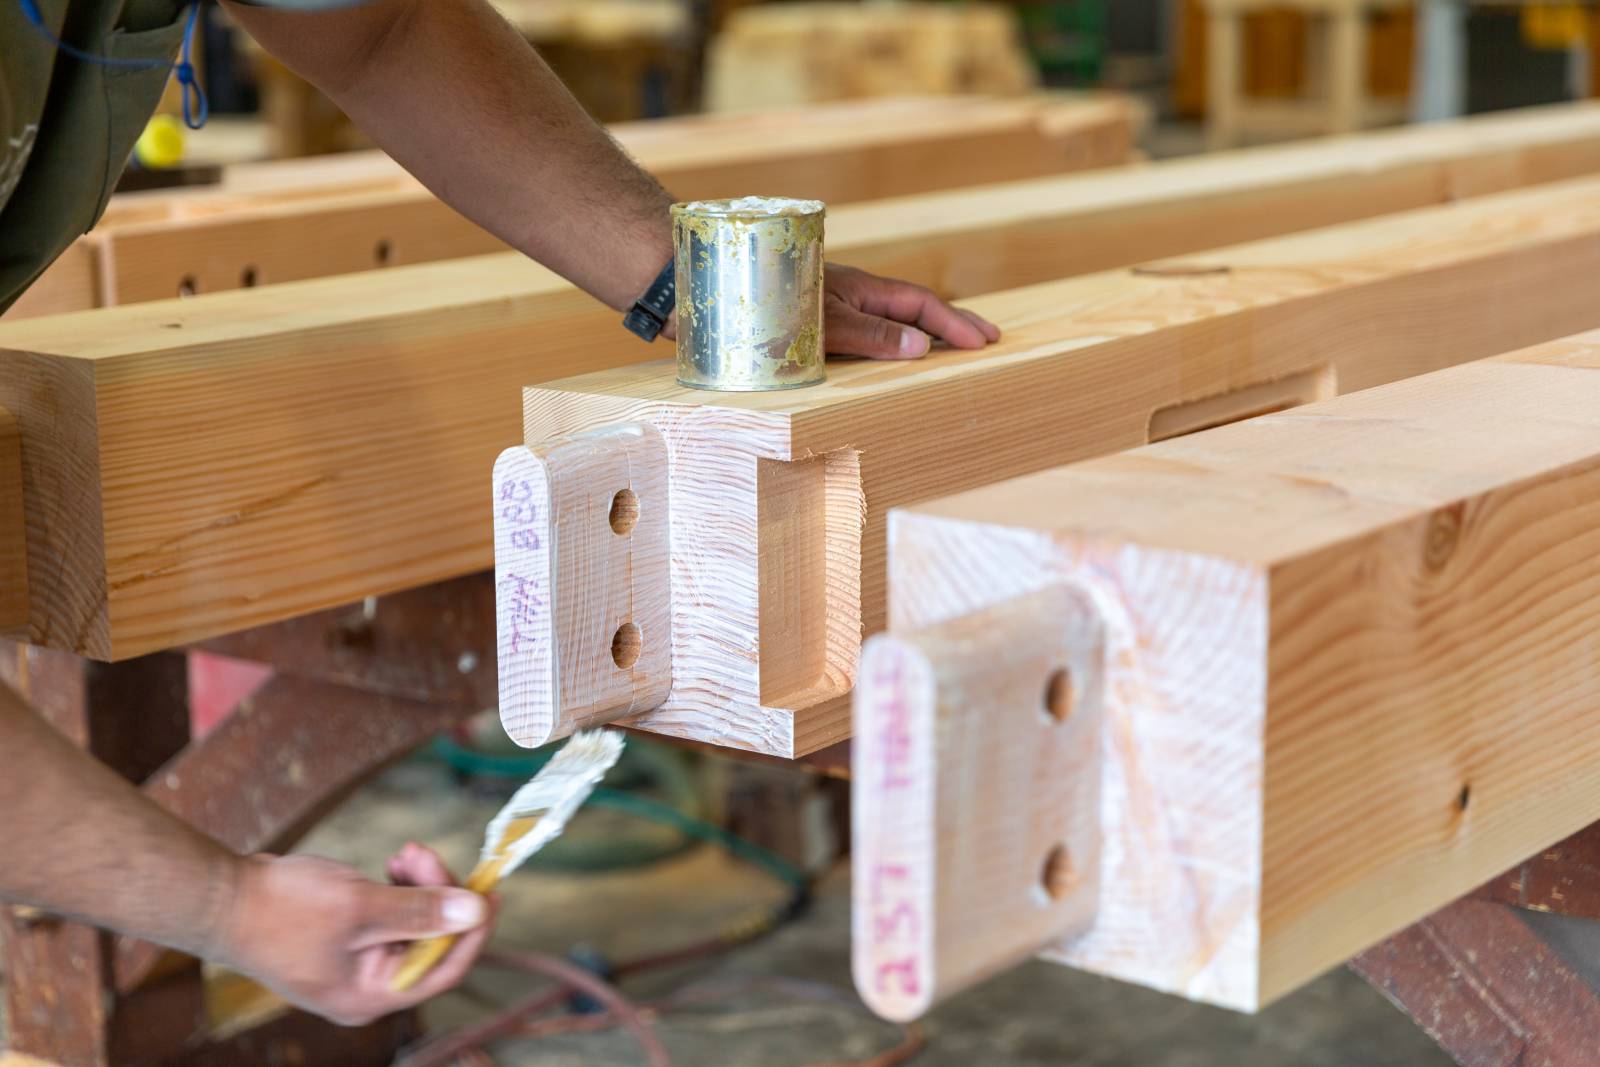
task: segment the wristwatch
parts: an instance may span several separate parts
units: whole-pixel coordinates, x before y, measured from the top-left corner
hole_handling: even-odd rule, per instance
[[[669,260],[648,289],[633,305],[623,318],[623,326],[648,342],[653,342],[665,326],[675,307],[675,260]]]

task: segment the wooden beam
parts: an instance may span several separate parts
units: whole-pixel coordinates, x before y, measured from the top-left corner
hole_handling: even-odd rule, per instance
[[[837,363],[824,384],[782,393],[718,394],[677,387],[672,366],[660,363],[617,369],[526,390],[524,431],[528,443],[624,420],[653,422],[665,437],[669,456],[675,658],[673,693],[662,707],[628,722],[665,733],[792,758],[849,736],[848,694],[856,675],[859,636],[882,628],[886,609],[884,517],[888,508],[1146,442],[1154,429],[1182,424],[1197,410],[1211,423],[1258,414],[1264,404],[1360,389],[1600,324],[1600,179],[1590,178],[1210,252],[1198,261],[1166,261],[978,298],[969,303],[1007,330],[1002,343],[978,352],[944,352],[914,363]],[[787,536],[824,549],[808,583],[762,581],[771,501],[757,476],[764,463],[812,464],[823,479],[823,500],[786,517]],[[822,662],[778,690],[771,686],[759,621],[771,613],[800,615],[825,638],[810,645]],[[501,713],[514,725],[520,712],[504,700]],[[1295,387],[1282,395],[1267,387],[1284,381]]]
[[[829,216],[829,252],[837,260],[928,285],[948,296],[967,296],[1490,193],[1600,171],[1600,104],[1584,101],[1331,140],[1171,161],[1112,174],[1076,174],[837,208]],[[109,230],[84,240],[106,243],[105,250],[63,261],[64,289],[47,273],[26,299],[33,314],[171,297],[189,278],[202,294],[241,286],[248,276],[258,284],[484,253],[502,246],[406,180],[398,191],[376,178],[373,164],[335,158],[327,162],[269,165],[306,169],[302,189],[264,196],[264,177],[238,178],[210,201],[183,200],[179,220],[163,220],[161,201],[126,199]],[[336,177],[357,186],[337,196],[308,196]],[[248,190],[254,206],[227,207]],[[674,188],[700,188],[687,179]],[[508,265],[521,256],[500,253]],[[740,189],[758,184],[753,174]]]
[[[27,504],[35,520],[29,640],[102,658],[121,658],[487,568],[493,560],[484,492],[496,453],[519,440],[516,389],[533,382],[629,363],[649,352],[618,332],[615,314],[514,253],[0,325],[0,402],[17,413],[33,466]],[[1546,110],[1535,115],[1361,139],[1286,156],[1243,152],[1231,167],[1212,162],[1142,168],[1108,182],[1091,175],[1051,180],[1048,197],[1006,198],[1003,187],[841,208],[829,218],[831,253],[970,294],[1067,274],[1099,259],[1123,264],[1151,247],[1180,251],[1265,226],[1286,228],[1545,177],[1569,168],[1600,168],[1599,108]],[[787,635],[795,656],[764,669],[758,683],[774,703],[813,686],[842,698],[849,688],[860,630],[844,607],[813,641],[768,612],[769,634]],[[1064,310],[1054,316],[1054,334],[1025,324],[1051,321],[1053,290],[985,304],[1018,336],[1054,341],[1086,331]],[[1120,288],[1131,301],[1210,282],[1162,278],[1148,272],[1062,291],[1063,305],[1100,315],[1090,294]],[[860,518],[847,496],[849,458],[840,453],[810,467],[804,492],[827,495],[833,520],[847,527]],[[834,550],[800,582],[815,603],[854,603],[855,568]],[[761,749],[791,755],[794,743],[785,724]],[[882,374],[882,367],[841,367],[835,374]],[[769,483],[789,472],[762,466]],[[1204,398],[1202,387],[1168,401]]]
[[[99,269],[100,257],[96,245],[85,237],[73,242],[1,316],[7,321],[28,317],[78,311],[100,306],[103,302]]]
[[[763,194],[813,197],[835,204],[1034,177],[1130,161],[1137,120],[1135,104],[1117,94],[1042,94],[1023,98],[894,98],[740,116],[699,116],[622,124],[613,129],[620,143],[681,199]],[[33,287],[17,316],[152,300],[507,250],[502,242],[452,210],[380,152],[375,159],[326,165],[266,164],[246,183],[237,179],[220,189],[114,197],[104,219]]]
[[[0,635],[15,636],[14,631],[25,628],[28,618],[27,564],[21,436],[15,417],[0,407]]]
[[[785,181],[785,168],[798,168],[792,180],[825,182],[836,198],[871,199],[1127,162],[1144,116],[1139,105],[1124,93],[1048,91],[1022,96],[946,95],[881,97],[735,114],[703,114],[609,124],[608,129],[627,151],[656,172],[730,182],[742,193],[750,182]],[[220,187],[231,192],[279,191],[291,187],[307,190],[402,177],[407,173],[381,150],[230,165],[223,172]],[[1010,150],[1011,158],[978,162],[938,160],[957,169],[947,174],[912,173],[932,162],[927,152],[947,139],[986,138],[990,146]],[[1005,143],[993,140],[997,132],[1021,128],[1025,138]],[[708,173],[727,167],[734,172],[720,177]]]
[[[485,505],[494,455],[517,437],[517,388],[529,379],[622,363],[648,350],[625,340],[593,343],[617,332],[613,314],[532,264],[503,264],[492,258],[120,308],[23,321],[0,328],[0,403],[17,415],[28,460],[23,496],[29,523],[29,641],[104,659],[118,659],[486,568],[492,561],[490,512]]]
[[[1600,171],[1600,105],[1584,101],[1348,138],[1173,161],[1113,175],[1069,175],[833,210],[829,222],[829,251],[842,262],[921,282],[948,296],[970,295],[1539,183]],[[5,315],[9,319],[490,253],[505,246],[432,197],[410,178],[373,159],[265,164],[216,191],[116,197],[99,227],[76,244]],[[836,203],[850,199],[846,182],[879,193],[909,189],[909,183],[843,177],[845,153],[866,153],[859,142],[844,142],[820,171],[787,155],[734,167],[734,148],[721,141],[701,170],[671,155],[655,165],[682,195],[702,195],[760,187],[789,188],[780,175],[804,174],[796,190],[823,188]],[[922,161],[912,172],[947,174],[948,161],[934,165],[879,126],[886,159]],[[640,158],[670,151],[657,134],[636,134]],[[286,170],[294,186],[275,190],[266,175]],[[760,144],[785,144],[787,139],[766,136]],[[947,146],[929,133],[927,145]]]
[[[909,635],[1064,584],[1092,599],[1106,628],[1102,819],[1106,858],[1096,923],[1086,936],[1049,945],[1048,957],[1235,1008],[1256,1009],[1471,890],[1507,867],[1600,818],[1600,678],[1594,669],[1600,641],[1600,331],[1028,477],[898,511],[891,520],[894,634]],[[999,820],[963,829],[1002,849],[1019,831]],[[976,721],[999,708],[980,698],[962,710]],[[924,821],[908,833],[945,833]]]
[[[875,205],[850,205],[828,213],[829,255],[839,261],[928,285],[948,297],[964,297],[1434,205],[1600,172],[1600,102],[1581,102],[1287,145],[1210,154],[1128,168],[928,195]]]

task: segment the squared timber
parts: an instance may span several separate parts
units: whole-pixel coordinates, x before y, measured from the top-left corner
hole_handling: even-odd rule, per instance
[[[1296,409],[986,487],[899,511],[891,519],[894,630],[917,631],[1066,582],[1091,592],[1108,626],[1102,907],[1089,934],[1045,947],[1047,958],[1246,1011],[1261,1007],[1600,817],[1600,695],[1594,668],[1600,621],[1600,336],[1592,333]]]
[[[849,735],[848,706],[860,637],[883,628],[886,613],[885,516],[889,508],[1147,442],[1174,410],[1173,426],[1206,425],[1402,378],[1600,325],[1600,180],[1579,180],[1210,252],[1198,260],[1155,263],[981,297],[967,303],[1006,331],[1001,343],[977,352],[944,351],[915,362],[835,362],[824,384],[776,394],[718,394],[678,387],[670,363],[644,364],[527,389],[523,429],[528,443],[616,422],[652,422],[667,440],[673,509],[674,688],[667,703],[629,723],[679,736],[792,758]],[[834,456],[842,475],[826,502],[827,546],[852,556],[829,560],[827,618],[829,672],[821,686],[774,704],[760,694],[762,599],[781,601],[786,587],[765,585],[756,531],[764,494],[756,460],[792,462]],[[850,537],[847,517],[865,508],[861,539]],[[766,508],[783,506],[769,490]],[[853,616],[863,629],[845,635]]]

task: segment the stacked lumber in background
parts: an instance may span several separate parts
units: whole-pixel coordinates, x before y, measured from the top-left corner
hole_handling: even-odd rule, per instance
[[[95,229],[77,241],[8,313],[8,318],[121,304],[505,250],[504,243],[442,203],[381,152],[229,167],[219,188],[115,196]],[[741,116],[708,116],[624,124],[613,129],[619,141],[676,196],[687,199],[759,194],[811,197],[837,204],[1048,175],[1129,162],[1139,122],[1137,107],[1117,94],[1041,94],[1022,98],[892,99]]]
[[[517,391],[526,384],[633,362],[652,352],[618,331],[615,314],[519,256],[506,254],[0,324],[0,405],[16,415],[23,441],[23,502],[28,538],[28,640],[103,659],[124,658],[491,567],[492,528],[485,495],[496,452],[524,438]],[[844,207],[830,217],[830,249],[838,259],[905,274],[960,298],[1218,243],[1486,191],[1600,167],[1593,112],[1573,109],[1535,116],[1356,138],[1339,148],[1307,146],[1137,168],[1108,181],[1090,174],[1022,185],[1031,195],[1006,197],[1002,187]],[[1039,344],[1056,354],[1088,338],[1182,323],[1212,296],[1246,302],[1354,281],[1334,237],[1323,234],[1303,251],[1279,249],[1291,267],[1279,274],[1149,266],[992,298],[980,304],[1009,330],[1006,344],[983,355],[986,371],[1027,364]],[[1593,211],[1567,207],[1573,192],[1552,185],[1529,201],[1470,200],[1393,231],[1401,253],[1389,263],[1383,231],[1365,231],[1378,277],[1417,263],[1407,242],[1441,243],[1465,264],[1500,272],[1512,246],[1534,258],[1524,309],[1480,327],[1471,314],[1459,321],[1491,338],[1549,323],[1549,336],[1583,327],[1544,309],[1583,284],[1583,269],[1557,278]],[[1189,376],[1160,361],[1144,376],[1156,393],[1135,395],[1107,449],[1141,443],[1150,406],[1183,404],[1275,372],[1273,359],[1239,371],[1220,350],[1211,369]],[[838,363],[822,397],[838,400],[850,381],[915,389],[968,379],[968,357],[941,353],[912,368]],[[727,742],[791,753],[843,735],[843,716],[823,716],[797,736],[728,736]],[[1424,370],[1439,340],[1424,337],[1391,373]],[[1190,344],[1195,324],[1151,345]],[[1386,359],[1401,335],[1378,339],[1372,359]],[[1083,454],[1040,451],[1039,466]],[[982,457],[957,457],[953,470],[973,470]],[[881,562],[866,580],[881,598]]]
[[[898,1019],[1039,949],[1063,963],[1252,1011],[1600,818],[1600,729],[1594,649],[1600,646],[1600,333],[1591,333],[897,510],[890,520],[892,632],[868,644],[857,706],[855,959],[858,988],[877,1008]],[[1372,307],[1385,331],[1455,330],[1426,305]],[[1020,636],[1011,664],[958,636],[979,627]],[[1455,319],[1503,291],[1480,283],[1453,303]],[[1075,783],[1092,797],[1052,807]]]
[[[1244,19],[1240,57],[1242,90],[1251,97],[1293,98],[1305,95],[1316,72],[1309,40],[1317,30],[1314,18],[1291,3],[1248,13]],[[1415,13],[1407,7],[1369,12],[1364,88],[1369,96],[1404,102],[1411,92],[1416,39]],[[1185,0],[1171,8],[1174,24],[1168,28],[1177,44],[1172,96],[1174,107],[1181,116],[1203,118],[1207,108],[1208,65],[1206,8],[1200,0]]]
[[[800,756],[850,736],[848,696],[857,676],[860,635],[880,631],[886,619],[885,518],[887,509],[1192,429],[1395,380],[1600,324],[1600,179],[1586,178],[1519,191],[975,298],[966,303],[1005,329],[1003,341],[976,352],[940,352],[918,362],[839,362],[822,384],[782,393],[720,394],[679,387],[670,362],[622,367],[525,391],[525,443],[540,451],[567,436],[640,423],[660,435],[670,500],[670,633],[645,631],[641,664],[670,643],[671,694],[653,703],[658,677],[610,670],[612,630],[597,642],[578,632],[522,640],[527,602],[553,603],[559,624],[568,571],[611,574],[624,591],[579,588],[603,616],[628,603],[629,571],[603,569],[583,544],[566,542],[534,480],[517,472],[495,486],[499,499],[523,500],[522,480],[534,486],[531,503],[496,514],[521,522],[531,507],[553,550],[496,553],[501,585],[501,714],[511,736],[527,744],[574,729],[571,707],[588,722],[608,716],[674,736],[787,757]],[[645,571],[631,597],[632,612],[653,619],[660,614]],[[639,492],[639,508],[663,508],[663,497]],[[630,488],[612,473],[610,493]]]
[[[928,93],[1017,93],[1037,85],[1038,74],[1023,46],[1015,12],[999,4],[873,3],[808,2],[754,7],[734,12],[708,49],[705,106],[710,111],[742,110],[911,92]]]

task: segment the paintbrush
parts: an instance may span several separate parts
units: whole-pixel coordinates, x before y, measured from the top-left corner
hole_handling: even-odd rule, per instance
[[[614,731],[592,731],[575,734],[528,783],[520,788],[488,824],[479,859],[464,886],[480,894],[488,894],[500,881],[562,832],[564,826],[618,759],[623,747],[623,735]],[[409,989],[443,957],[458,938],[455,934],[412,942],[389,986],[395,993]]]

